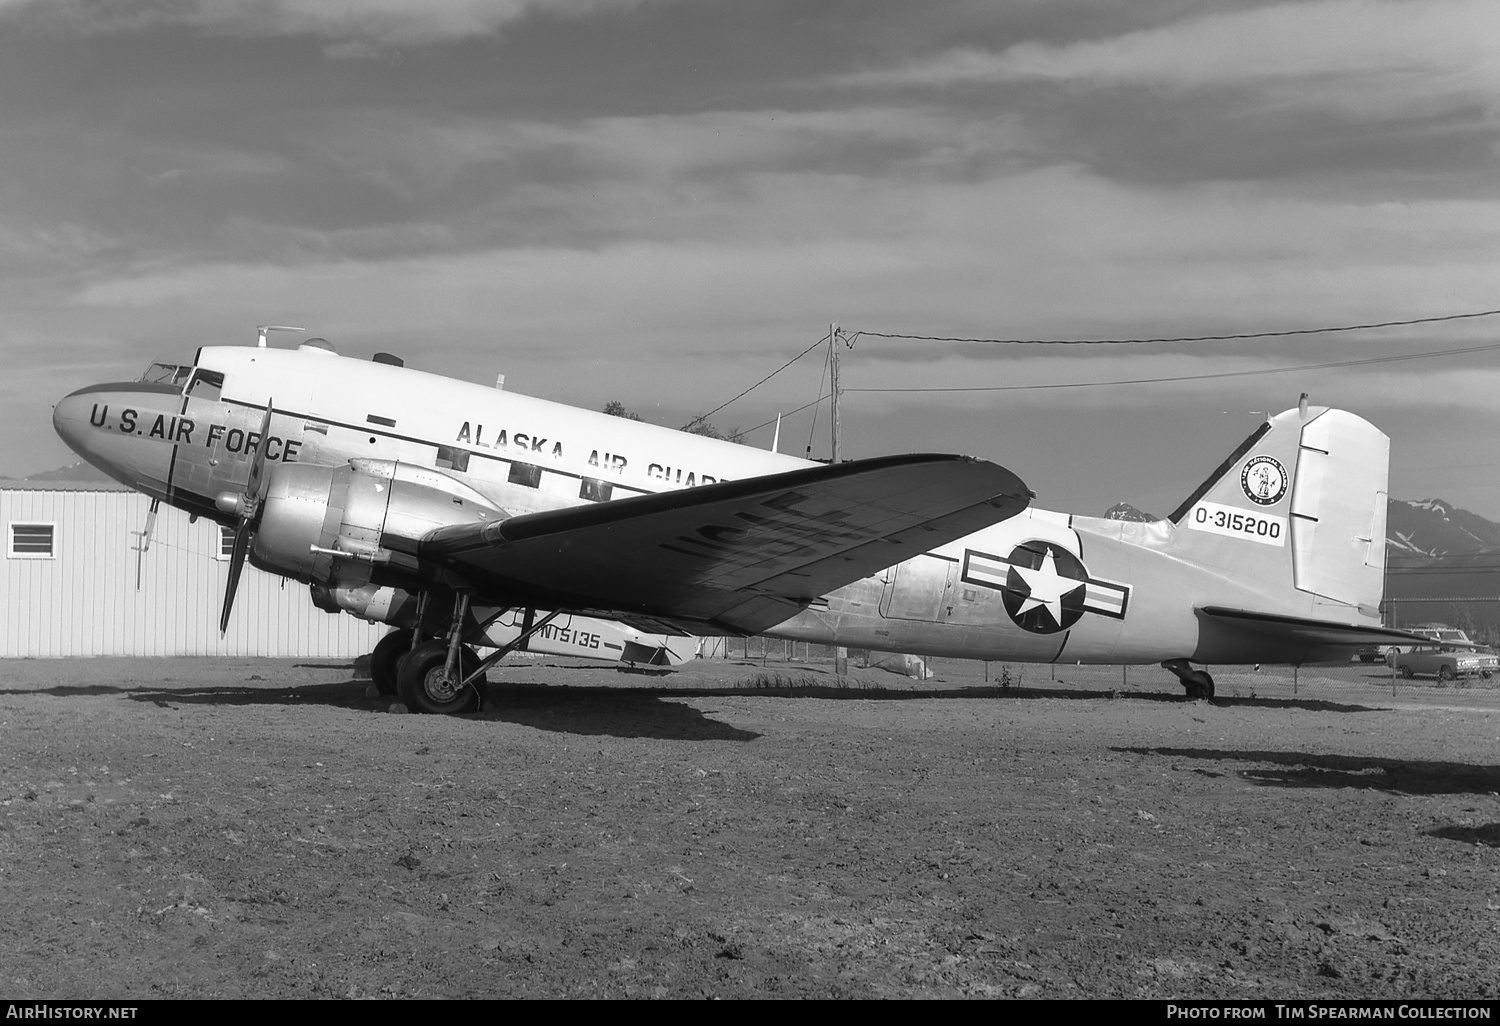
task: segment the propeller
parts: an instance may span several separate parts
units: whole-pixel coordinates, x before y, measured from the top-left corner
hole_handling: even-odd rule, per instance
[[[266,441],[272,419],[274,401],[269,399],[262,422],[258,441],[251,462],[244,493],[223,492],[216,499],[216,505],[223,511],[237,513],[239,518],[234,538],[227,582],[220,622],[221,637],[226,633],[238,585],[258,518],[265,485]]]

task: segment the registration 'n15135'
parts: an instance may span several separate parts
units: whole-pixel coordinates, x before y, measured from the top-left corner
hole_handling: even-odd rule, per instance
[[[1205,501],[1196,505],[1184,519],[1184,523],[1190,528],[1276,546],[1284,546],[1287,533],[1287,522],[1285,518]]]

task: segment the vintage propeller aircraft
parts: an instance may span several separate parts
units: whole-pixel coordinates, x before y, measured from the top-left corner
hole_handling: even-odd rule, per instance
[[[1190,696],[1214,694],[1206,664],[1347,662],[1354,646],[1411,639],[1380,627],[1389,439],[1357,415],[1304,404],[1265,421],[1167,520],[1141,523],[1042,512],[1018,476],[992,463],[950,455],[900,455],[826,465],[415,371],[387,353],[366,361],[340,357],[321,339],[286,350],[267,346],[201,348],[191,366],[155,364],[141,380],[80,388],[55,405],[54,428],[80,456],[122,482],[171,505],[237,528],[221,623],[227,625],[243,561],[308,584],[319,606],[399,627],[377,648],[372,667],[415,711],[468,712],[481,703],[485,669],[561,617],[602,617],[646,632],[769,636],[916,654],[1030,662],[1159,663],[1176,673]],[[519,628],[497,638],[498,624],[519,615]]]

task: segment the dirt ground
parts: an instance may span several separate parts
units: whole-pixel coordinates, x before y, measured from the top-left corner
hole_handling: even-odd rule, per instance
[[[1316,669],[1299,674],[1218,667],[1219,699],[1188,703],[1166,670],[997,665],[940,662],[925,683],[866,669],[840,684],[825,665],[701,662],[667,676],[524,660],[499,671],[485,712],[455,719],[393,713],[346,664],[261,660],[0,661],[0,993],[10,998],[299,997],[941,997],[1498,998],[1500,986],[1500,691],[1391,682],[1384,668]]]

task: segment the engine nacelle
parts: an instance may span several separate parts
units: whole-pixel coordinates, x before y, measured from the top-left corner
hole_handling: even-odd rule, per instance
[[[503,519],[507,515],[473,487],[436,470],[388,460],[356,459],[341,467],[294,463],[279,464],[269,473],[251,553],[255,565],[308,583],[358,588],[370,582],[375,566],[417,568],[414,559],[391,550],[389,539],[415,540],[438,527]]]
[[[331,587],[314,582],[310,587],[312,601],[316,607],[330,613],[347,612],[364,620],[408,628],[416,626],[418,605],[416,596],[405,589],[371,584],[354,587],[342,584]]]

